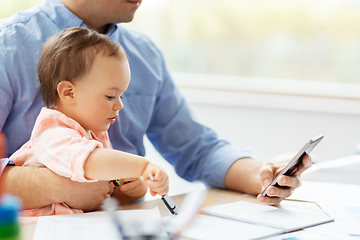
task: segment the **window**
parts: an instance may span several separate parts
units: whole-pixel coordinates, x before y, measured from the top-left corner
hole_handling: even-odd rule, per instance
[[[179,72],[218,74],[268,78],[351,83],[360,83],[360,11],[360,1],[354,0],[304,0],[298,1],[276,0],[259,0],[255,1],[241,0],[158,0],[154,1],[144,1],[133,21],[128,26],[139,30],[150,36],[163,51],[172,70]]]
[[[0,18],[4,18],[10,16],[15,13],[22,10],[25,10],[30,7],[35,5],[36,4],[41,4],[42,2],[42,0],[0,0],[0,7],[1,5],[0,12]]]
[[[173,71],[180,72],[227,75],[247,77],[257,77],[269,79],[289,79],[305,81],[317,81],[359,84],[360,69],[359,65],[360,61],[360,0],[303,0],[299,1],[277,0],[259,0],[255,1],[241,0],[144,0],[135,17],[134,21],[125,25],[138,30],[150,36],[165,54],[168,64]],[[41,2],[41,0],[1,0],[0,18],[9,16],[14,13]]]

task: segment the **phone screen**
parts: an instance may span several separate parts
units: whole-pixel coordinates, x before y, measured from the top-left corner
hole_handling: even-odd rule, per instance
[[[305,154],[309,154],[318,144],[324,137],[322,134],[319,135],[309,140],[300,150],[286,166],[275,178],[264,190],[262,193],[262,196],[266,197],[266,190],[271,186],[281,187],[281,186],[277,184],[277,180],[281,175],[285,175],[289,176],[293,174],[296,169],[302,162],[302,158],[303,158]]]

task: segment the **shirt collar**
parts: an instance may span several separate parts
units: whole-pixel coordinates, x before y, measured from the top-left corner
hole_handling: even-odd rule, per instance
[[[41,6],[42,11],[61,29],[72,27],[77,27],[83,25],[83,21],[74,14],[68,9],[65,7],[63,3],[59,0],[45,0]]]
[[[114,32],[117,30],[118,26],[117,24],[109,24],[107,30],[106,29],[105,34],[109,35],[109,36]]]
[[[73,27],[87,27],[79,17],[78,17],[74,14],[67,8],[65,6],[60,0],[45,0],[41,6],[43,12],[48,15],[49,18],[61,29],[63,29]],[[109,35],[113,33],[117,28],[117,24],[110,24],[106,30],[106,34]]]

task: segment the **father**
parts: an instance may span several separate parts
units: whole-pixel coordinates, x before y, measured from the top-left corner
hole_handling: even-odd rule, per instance
[[[174,166],[178,175],[190,181],[203,180],[213,187],[227,188],[251,194],[259,194],[262,190],[284,166],[269,163],[263,164],[255,161],[247,150],[218,139],[214,131],[198,123],[192,114],[186,101],[175,85],[167,67],[161,51],[144,35],[124,27],[122,23],[131,22],[142,0],[45,0],[43,4],[35,6],[24,12],[20,12],[9,18],[0,20],[0,129],[7,135],[9,156],[28,140],[35,120],[43,104],[39,92],[36,71],[41,45],[49,37],[68,27],[83,26],[108,35],[112,40],[120,43],[124,48],[128,56],[132,75],[129,87],[123,98],[124,109],[120,111],[119,117],[108,131],[114,148],[136,154],[144,155],[143,138],[145,134],[163,157]],[[23,201],[25,208],[35,208],[58,202],[66,202],[69,206],[87,211],[97,209],[107,193],[112,193],[113,189],[107,182],[87,183],[78,183],[59,176],[44,168],[21,167],[8,165],[4,170],[2,179],[5,191],[19,196]],[[271,187],[268,191],[269,198],[258,195],[258,200],[270,204],[276,204],[291,195],[292,191],[300,185],[300,174],[311,166],[310,156],[305,156],[297,174],[292,177],[281,177],[278,182],[287,188]]]

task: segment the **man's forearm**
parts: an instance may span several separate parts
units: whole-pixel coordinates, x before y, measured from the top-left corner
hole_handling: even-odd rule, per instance
[[[2,180],[3,188],[5,192],[19,197],[22,201],[24,209],[39,208],[57,202],[62,202],[57,197],[61,195],[57,193],[56,183],[58,176],[46,168],[25,167],[11,166],[6,166],[2,175]]]
[[[226,188],[233,190],[239,191],[241,192],[255,195],[260,193],[262,186],[260,182],[260,169],[262,164],[250,158],[244,158],[238,160],[231,165],[226,174],[225,179],[225,184]]]

